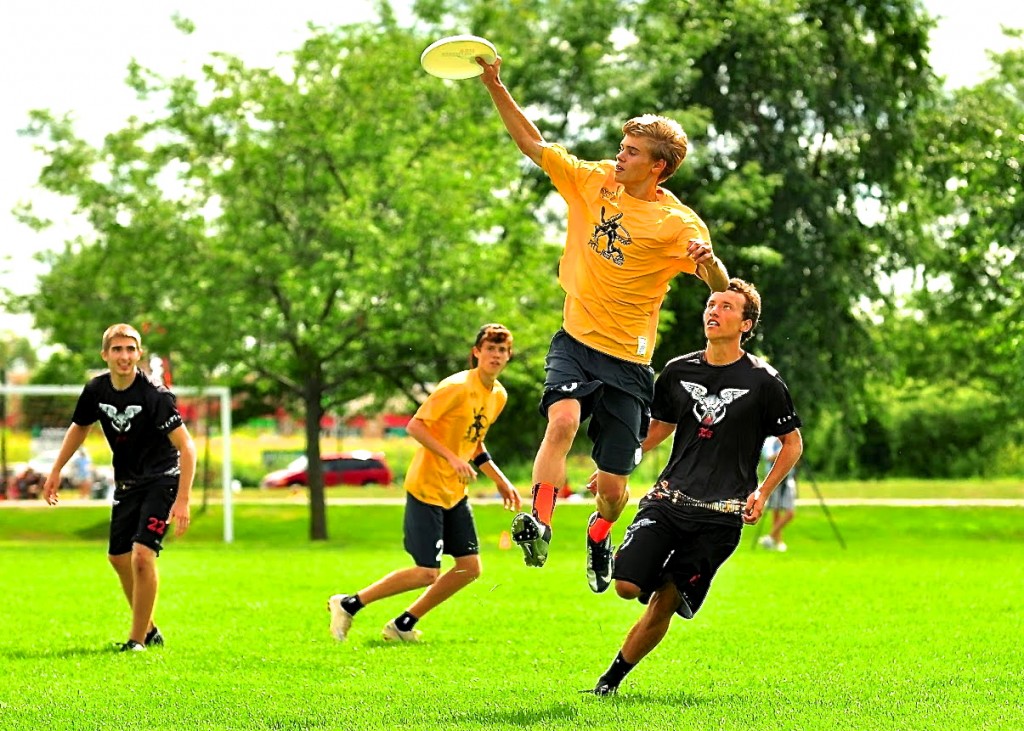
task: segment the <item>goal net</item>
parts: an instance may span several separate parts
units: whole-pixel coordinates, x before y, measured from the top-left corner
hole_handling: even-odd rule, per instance
[[[44,480],[55,460],[83,385],[17,385],[0,383],[0,492],[10,499],[34,497],[41,488],[40,473]],[[223,509],[223,540],[229,544],[234,538],[231,442],[231,393],[229,388],[213,386],[204,388],[175,386],[172,390],[177,398],[178,408],[196,444],[198,460],[194,492],[202,491],[203,502],[219,482]],[[109,499],[113,484],[110,452],[100,429],[93,429],[84,445],[85,456],[80,459],[72,458],[62,472],[62,491],[77,499]]]

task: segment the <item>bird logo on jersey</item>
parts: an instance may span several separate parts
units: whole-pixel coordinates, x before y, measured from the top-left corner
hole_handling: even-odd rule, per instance
[[[742,389],[730,388],[724,389],[718,394],[709,394],[705,387],[696,383],[679,381],[683,388],[689,393],[696,403],[693,409],[693,413],[702,427],[706,428],[718,423],[725,417],[727,405],[737,400],[749,392],[749,389]]]
[[[99,403],[99,408],[110,420],[115,430],[121,433],[127,432],[131,427],[131,419],[142,411],[142,407],[137,405],[128,405],[123,413],[118,412],[117,408],[111,405],[103,403]]]

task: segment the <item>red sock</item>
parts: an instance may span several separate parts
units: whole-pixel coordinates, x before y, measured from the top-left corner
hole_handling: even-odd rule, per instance
[[[588,531],[589,537],[596,542],[601,542],[607,537],[614,523],[609,521],[599,516],[589,528]]]
[[[549,525],[551,524],[556,497],[556,490],[554,486],[550,484],[541,482],[533,486],[533,504],[532,515],[542,523]]]

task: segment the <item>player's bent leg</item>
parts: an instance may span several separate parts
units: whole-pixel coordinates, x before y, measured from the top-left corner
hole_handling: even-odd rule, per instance
[[[613,550],[612,539],[610,531],[611,524],[606,521],[601,530],[602,536],[596,539],[594,532],[601,517],[597,511],[590,516],[588,523],[586,572],[589,586],[594,593],[602,593],[607,590],[611,582],[613,570]]]
[[[615,474],[599,470],[597,474],[595,502],[601,517],[612,523],[618,519],[628,504],[629,499],[628,484],[628,476]]]
[[[152,617],[156,603],[159,581],[156,562],[157,552],[148,546],[135,542],[131,555],[131,563],[133,582],[131,605],[132,609],[132,625],[130,639],[144,645],[146,637],[152,624]]]
[[[108,555],[108,561],[117,574],[123,592],[128,602],[131,607],[133,588],[132,555],[129,551],[125,553],[116,555]]]
[[[482,572],[482,566],[479,556],[474,554],[455,558],[455,565],[443,574],[411,605],[407,611],[419,620],[427,613],[479,578]]]
[[[615,590],[617,595],[621,598],[627,600],[631,600],[638,599],[643,593],[642,588],[631,582],[620,579],[615,581]]]
[[[672,619],[683,600],[674,584],[668,582],[653,593],[644,613],[628,633],[622,648],[622,655],[629,663],[636,665],[657,646],[667,633]]]
[[[606,591],[611,582],[613,570],[613,548],[611,533],[612,525],[621,514],[628,502],[627,476],[614,474],[599,469],[596,480],[596,503],[598,511],[592,514],[588,522],[586,544],[587,548],[586,569],[588,584],[593,592],[600,593]]]

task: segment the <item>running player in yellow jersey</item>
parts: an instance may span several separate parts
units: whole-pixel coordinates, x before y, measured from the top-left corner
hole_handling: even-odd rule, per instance
[[[356,613],[372,602],[412,590],[428,587],[402,615],[384,625],[383,639],[416,642],[421,632],[413,627],[422,616],[480,576],[479,543],[466,488],[479,469],[494,481],[507,509],[520,509],[520,494],[492,460],[483,443],[486,434],[507,403],[507,392],[497,379],[513,355],[513,337],[509,330],[498,323],[481,326],[470,355],[471,368],[443,379],[417,411],[406,429],[420,444],[406,475],[405,548],[413,559],[415,566],[394,571],[355,594],[336,594],[329,599],[332,635],[339,641],[345,640]],[[454,557],[454,566],[442,575],[440,569],[443,553]]]
[[[658,184],[672,176],[687,154],[687,137],[677,122],[651,114],[628,120],[616,160],[581,161],[559,146],[547,143],[500,80],[501,58],[489,64],[478,58],[483,70],[481,78],[518,149],[546,172],[568,205],[568,233],[558,273],[565,295],[562,327],[552,339],[546,362],[546,381],[540,409],[547,417],[546,431],[533,465],[533,514],[519,513],[513,521],[512,534],[529,566],[542,566],[547,558],[556,491],[566,480],[566,458],[581,423],[587,420],[597,470],[592,481],[597,508],[588,525],[587,575],[591,590],[600,593],[609,587],[612,570],[611,527],[628,502],[627,480],[641,459],[640,447],[649,426],[654,377],[650,364],[656,337],[660,308],[671,279],[681,272],[696,274],[714,291],[725,291],[729,279],[725,268],[713,252],[707,229],[698,216]]]

